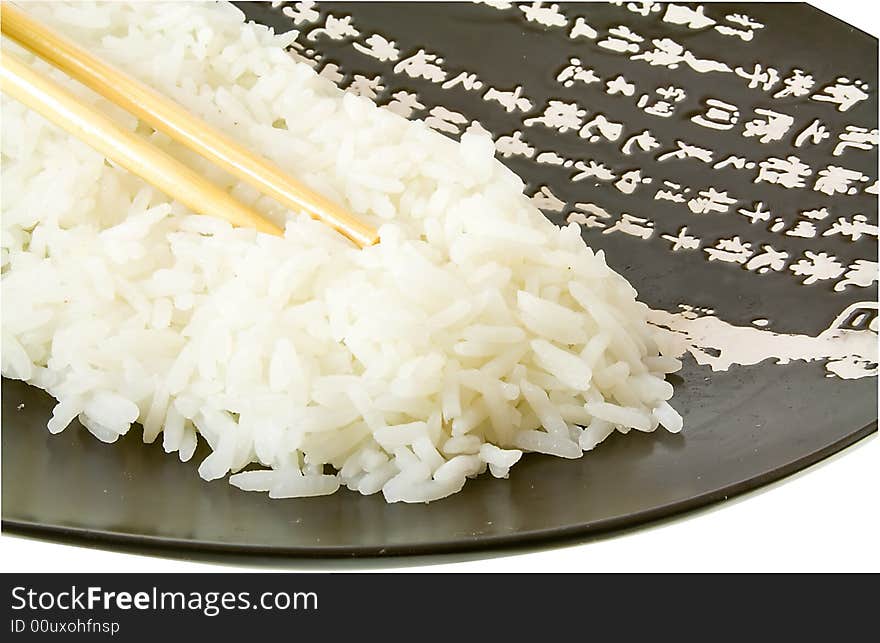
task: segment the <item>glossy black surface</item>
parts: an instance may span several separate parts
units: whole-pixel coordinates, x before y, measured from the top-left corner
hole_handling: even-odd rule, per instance
[[[195,462],[183,464],[163,452],[160,444],[144,446],[135,430],[115,445],[102,444],[77,425],[54,437],[44,430],[53,403],[45,394],[19,382],[3,380],[3,513],[5,529],[34,528],[113,540],[133,539],[149,544],[297,555],[396,554],[455,550],[582,535],[631,525],[718,500],[785,475],[837,450],[876,429],[870,410],[876,407],[876,389],[872,379],[856,384],[814,377],[812,367],[788,366],[729,374],[714,374],[709,382],[701,371],[687,368],[677,386],[678,405],[686,411],[687,431],[676,436],[667,433],[615,435],[589,456],[573,461],[541,456],[526,456],[507,481],[484,477],[468,483],[462,493],[429,505],[386,504],[380,496],[364,497],[345,491],[321,499],[271,500],[262,494],[240,492],[222,481],[207,483],[198,478]],[[819,407],[811,401],[831,394],[837,402]]]
[[[223,481],[205,483],[195,473],[205,447],[187,464],[163,453],[161,444],[143,445],[136,429],[115,445],[101,444],[76,423],[55,437],[45,430],[53,401],[38,389],[4,379],[2,387],[3,528],[38,534],[206,551],[315,556],[434,553],[585,536],[640,523],[719,500],[786,475],[840,449],[876,429],[877,378],[848,381],[827,377],[822,363],[763,364],[716,374],[689,361],[674,378],[676,406],[684,415],[686,429],[678,436],[666,433],[614,435],[591,454],[573,461],[529,454],[505,481],[484,477],[468,483],[462,493],[429,505],[386,504],[381,496],[364,497],[344,490],[330,497],[274,501],[261,494],[240,492]],[[628,277],[650,305],[671,310],[682,301],[715,308],[728,321],[744,324],[757,317],[769,317],[777,330],[815,334],[827,327],[845,306],[859,299],[876,298],[876,288],[834,295],[828,286],[800,287],[787,275],[770,275],[765,279],[697,258],[690,264],[657,245],[635,242],[626,236],[588,233],[588,243],[608,250],[609,263]],[[540,30],[479,7],[436,5],[418,7],[396,3],[397,7],[344,5],[337,11],[355,15],[365,32],[400,33],[456,44],[456,55],[476,70],[490,70],[500,87],[525,82],[539,99],[556,91],[546,76],[547,64],[529,63],[554,53],[561,62],[569,53],[565,39],[546,41]],[[791,60],[835,70],[868,66],[876,82],[876,41],[805,6],[765,4],[749,14],[789,11],[789,30],[745,49],[776,60],[788,52]],[[532,186],[548,184],[565,199],[579,200],[592,185],[562,183],[549,170],[514,159],[509,163]],[[337,43],[326,43],[328,57],[354,69],[356,63],[377,72],[389,66],[351,54]],[[245,7],[252,18],[283,25],[279,12],[254,3]],[[589,197],[606,208],[633,208],[633,200],[616,203],[620,195],[601,191]],[[616,8],[591,5],[588,12],[596,26],[613,23]],[[467,105],[473,96],[450,97],[447,106],[479,114],[484,104]],[[743,222],[711,218],[697,224],[724,233]],[[666,82],[667,71],[644,66],[644,79],[654,74]],[[487,48],[478,28],[492,29],[492,47]],[[872,91],[869,108],[876,127],[876,93]],[[661,124],[656,132],[671,138],[670,124]],[[791,208],[805,207],[792,192]],[[657,211],[649,193],[643,207]],[[518,61],[511,58],[516,50],[528,53]],[[856,122],[850,113],[836,124]],[[755,97],[742,89],[743,104]],[[535,134],[552,143],[552,132]],[[421,96],[435,89],[418,85]],[[492,130],[489,113],[480,120]]]

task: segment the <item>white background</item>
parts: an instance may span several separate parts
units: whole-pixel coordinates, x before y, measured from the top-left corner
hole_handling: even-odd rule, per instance
[[[621,535],[577,545],[524,553],[431,559],[395,559],[359,562],[288,562],[279,567],[226,564],[130,554],[43,542],[4,535],[0,537],[0,570],[7,572],[75,571],[84,572],[139,572],[293,570],[312,571],[354,571],[359,570],[504,572],[587,571],[880,571],[880,441],[876,434],[841,453],[779,483],[708,509],[665,523]],[[875,35],[880,34],[880,15],[863,0],[825,0],[812,4]]]

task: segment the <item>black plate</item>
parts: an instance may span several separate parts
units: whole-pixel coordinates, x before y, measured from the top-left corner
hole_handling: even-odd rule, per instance
[[[278,500],[239,491],[220,481],[205,484],[195,472],[204,448],[186,465],[163,453],[160,445],[143,445],[134,431],[112,447],[98,442],[76,424],[55,437],[44,430],[53,402],[43,392],[19,382],[3,380],[3,527],[11,531],[174,548],[299,556],[413,554],[493,547],[591,535],[678,513],[766,484],[821,459],[876,430],[877,378],[844,380],[827,376],[823,361],[755,365],[714,373],[690,359],[673,381],[686,428],[679,436],[666,433],[615,435],[581,460],[570,461],[535,455],[525,456],[506,482],[484,477],[469,483],[462,493],[429,505],[387,505],[380,496],[364,497],[345,491],[324,498]],[[814,168],[837,162],[876,177],[877,149],[832,157],[833,143],[808,151],[792,149],[793,132],[776,144],[762,145],[735,132],[706,132],[688,122],[708,96],[736,102],[747,121],[756,107],[774,107],[797,116],[796,129],[820,116],[834,133],[849,124],[876,127],[877,41],[805,5],[706,5],[712,17],[745,12],[766,26],[747,43],[709,28],[697,29],[662,22],[660,14],[639,15],[623,6],[560,5],[570,22],[564,29],[527,22],[520,10],[461,4],[325,4],[320,5],[322,21],[327,13],[353,16],[363,39],[375,31],[394,39],[405,55],[420,47],[445,54],[447,68],[475,72],[502,90],[523,84],[538,116],[548,98],[576,100],[590,110],[627,123],[628,133],[647,126],[667,147],[677,139],[758,158],[800,153]],[[803,287],[788,270],[760,276],[728,263],[708,262],[702,252],[672,254],[658,236],[688,224],[708,245],[735,233],[758,243],[776,243],[796,253],[819,245],[846,261],[877,258],[873,238],[854,244],[836,237],[806,240],[768,231],[735,214],[695,216],[681,206],[652,198],[661,179],[682,179],[695,186],[720,185],[743,197],[735,209],[761,199],[793,225],[797,211],[828,204],[835,216],[861,212],[877,223],[876,197],[862,193],[829,197],[811,190],[786,190],[689,160],[675,165],[653,161],[657,154],[623,158],[619,141],[591,143],[541,127],[525,128],[526,139],[538,149],[598,160],[622,171],[639,165],[658,182],[627,196],[605,183],[569,182],[569,172],[518,157],[505,160],[534,189],[544,184],[567,203],[591,201],[613,213],[649,213],[658,227],[651,241],[586,229],[589,244],[607,249],[609,263],[630,279],[650,306],[674,311],[681,302],[709,308],[729,322],[746,326],[757,317],[769,319],[773,331],[814,335],[828,327],[842,310],[855,302],[877,300],[876,285],[833,292],[831,280]],[[635,62],[597,47],[596,40],[567,38],[575,16],[585,15],[602,38],[612,26],[623,24],[651,38],[672,37],[694,51],[751,67],[756,62],[778,66],[784,78],[794,65],[814,74],[820,86],[843,74],[869,81],[869,99],[842,113],[809,98],[774,99],[733,74],[698,74]],[[497,136],[522,128],[516,119],[474,93],[392,73],[392,65],[361,55],[345,42],[319,37],[306,53],[340,65],[346,87],[354,74],[383,75],[386,87],[376,99],[382,104],[397,89],[415,90],[428,108],[439,104],[477,119]],[[601,84],[564,89],[553,77],[576,54],[604,80],[621,73],[641,91],[675,83],[689,94],[672,118],[646,118],[630,99],[605,94]],[[292,20],[266,4],[245,4],[250,18],[287,29]],[[560,223],[568,210],[548,216]]]

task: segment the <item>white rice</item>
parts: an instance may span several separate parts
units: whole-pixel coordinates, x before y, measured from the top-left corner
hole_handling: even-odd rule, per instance
[[[189,460],[200,436],[213,451],[198,467],[206,481],[226,477],[235,486],[281,498],[332,494],[342,485],[366,495],[382,491],[387,501],[424,502],[448,496],[488,468],[495,477],[506,477],[525,449],[574,459],[616,430],[681,430],[681,418],[667,402],[673,391],[663,378],[681,363],[661,353],[634,289],[584,244],[576,225],[561,229],[548,222],[523,194],[523,182],[493,158],[493,142],[482,133],[465,134],[460,144],[352,94],[344,94],[285,51],[293,38],[244,21],[231,4],[46,4],[28,3],[29,11],[276,162],[380,229],[381,244],[361,251],[302,213],[291,213],[142,125],[140,132],[271,218],[287,224],[285,239],[268,236],[193,214],[18,104],[2,98],[2,374],[44,388],[59,401],[47,428],[56,434],[76,418],[99,439],[112,443],[139,422],[145,443],[161,437],[164,449]],[[4,45],[134,130],[136,120],[5,41]]]

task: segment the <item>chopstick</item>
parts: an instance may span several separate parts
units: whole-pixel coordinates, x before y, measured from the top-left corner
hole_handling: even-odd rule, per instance
[[[0,90],[39,113],[49,120],[90,145],[102,154],[184,204],[195,212],[220,217],[238,226],[253,227],[261,231],[281,236],[283,232],[280,228],[245,206],[187,166],[134,133],[119,126],[104,114],[80,102],[78,98],[53,82],[42,77],[21,61],[7,53],[0,57]]]
[[[200,120],[177,104],[146,85],[105,63],[60,34],[46,27],[9,2],[1,2],[0,7],[0,28],[3,34],[143,121],[211,161],[234,176],[293,210],[304,210],[314,217],[326,223],[362,247],[376,243],[379,239],[376,230],[355,218],[336,203],[295,180],[274,164],[245,148],[224,134]]]

